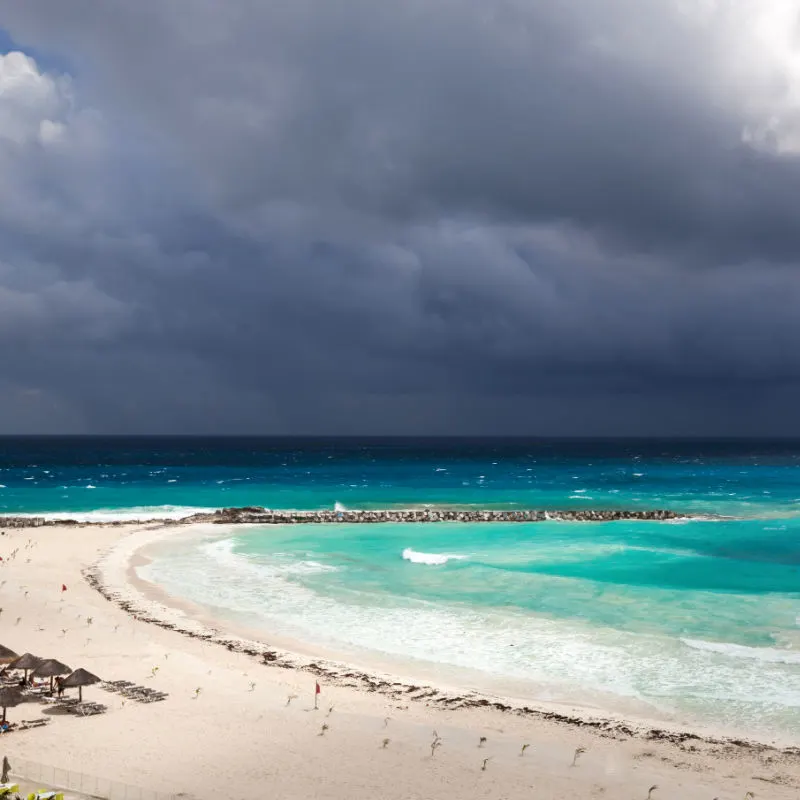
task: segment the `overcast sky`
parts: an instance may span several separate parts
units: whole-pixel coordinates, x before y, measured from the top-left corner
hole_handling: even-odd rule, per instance
[[[294,0],[284,3],[242,0],[0,0],[0,371],[0,433],[148,433],[800,435],[800,6],[796,0]]]

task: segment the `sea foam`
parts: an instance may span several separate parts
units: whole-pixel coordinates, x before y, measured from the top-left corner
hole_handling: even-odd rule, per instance
[[[125,508],[104,508],[87,511],[71,511],[31,514],[22,514],[18,516],[33,516],[51,520],[75,520],[81,522],[93,522],[97,523],[110,522],[120,522],[157,519],[170,520],[182,519],[197,513],[212,513],[215,509],[203,507],[197,507],[162,505],[160,506],[141,506]]]
[[[729,658],[750,659],[766,663],[781,664],[800,664],[800,652],[770,648],[758,648],[723,642],[711,642],[703,640],[684,639],[680,640],[687,646],[694,649],[718,654]]]
[[[402,558],[415,564],[432,565],[443,565],[452,560],[463,560],[467,558],[465,555],[455,554],[438,554],[418,552],[410,548],[405,548],[402,553]]]

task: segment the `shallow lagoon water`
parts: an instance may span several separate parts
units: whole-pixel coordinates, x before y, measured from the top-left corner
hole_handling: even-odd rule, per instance
[[[800,731],[800,603],[797,568],[781,559],[783,539],[761,522],[611,523],[300,525],[229,530],[215,539],[184,540],[141,573],[169,590],[248,626],[349,651],[366,651],[463,668],[530,685],[530,698],[568,700],[571,691],[612,711],[624,711],[634,704],[643,715],[727,731],[790,739]]]

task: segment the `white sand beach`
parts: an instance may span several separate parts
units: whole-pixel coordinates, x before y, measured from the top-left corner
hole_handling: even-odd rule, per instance
[[[592,797],[644,800],[653,786],[652,798],[740,800],[747,793],[774,800],[795,800],[800,792],[800,752],[695,738],[681,743],[628,734],[612,726],[605,730],[533,715],[444,701],[425,686],[410,692],[399,677],[379,676],[369,683],[355,666],[315,670],[308,654],[291,659],[279,653],[267,664],[262,655],[275,642],[228,644],[198,638],[151,623],[144,616],[200,634],[204,625],[137,580],[132,565],[143,547],[186,528],[129,525],[70,528],[58,526],[7,530],[0,538],[0,643],[18,652],[57,658],[74,668],[83,667],[106,680],[126,680],[168,693],[166,701],[143,704],[95,686],[84,689],[84,698],[107,704],[108,712],[86,718],[55,713],[43,704],[29,703],[7,710],[10,722],[49,716],[48,726],[0,735],[0,757],[7,756],[12,765],[29,761],[97,776],[157,792],[201,798],[242,798],[260,796],[287,798],[465,800],[484,798],[567,800]],[[217,640],[238,642],[218,624]],[[319,710],[314,710],[315,682],[320,681]],[[98,578],[109,601],[86,575]],[[239,646],[257,650],[256,656],[234,650]],[[134,616],[119,604],[139,609]],[[441,744],[431,751],[435,735]]]

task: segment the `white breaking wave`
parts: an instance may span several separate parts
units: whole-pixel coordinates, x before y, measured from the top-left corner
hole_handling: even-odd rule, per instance
[[[27,517],[39,517],[51,520],[76,520],[82,522],[118,522],[157,519],[177,520],[198,513],[213,513],[216,509],[212,508],[163,505],[164,506],[143,506],[126,508],[106,509],[97,509],[89,511],[65,511],[46,513],[31,513],[17,515]]]
[[[403,549],[402,558],[413,563],[428,565],[443,565],[452,560],[463,560],[467,558],[465,555],[453,554],[435,554],[418,552],[410,548]]]
[[[347,508],[341,503],[337,501],[334,505],[334,511],[337,512],[343,512],[347,511]]]
[[[681,641],[690,648],[719,654],[727,657],[747,659],[776,664],[800,664],[800,652],[784,650],[773,648],[759,648],[722,642],[711,642],[703,640],[695,640],[682,638]]]

